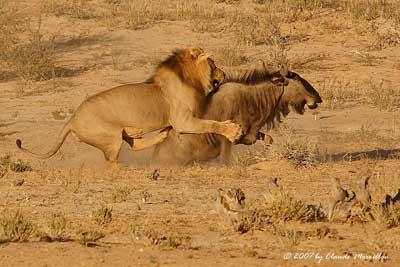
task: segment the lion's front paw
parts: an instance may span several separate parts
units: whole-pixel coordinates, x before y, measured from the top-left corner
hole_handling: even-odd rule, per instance
[[[169,131],[162,131],[159,133],[159,137],[162,139],[164,139],[168,137],[169,133]]]
[[[233,121],[227,120],[229,121],[224,121],[223,124],[225,124],[227,129],[226,132],[225,136],[230,142],[234,143],[238,140],[239,140],[242,135],[243,135],[243,131],[240,125],[232,122]]]

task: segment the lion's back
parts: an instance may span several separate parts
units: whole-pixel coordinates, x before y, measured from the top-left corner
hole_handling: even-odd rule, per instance
[[[145,126],[152,128],[162,127],[168,123],[169,108],[168,104],[162,96],[160,90],[152,84],[144,83],[138,83],[136,84],[128,84],[115,87],[92,96],[82,103],[76,112],[74,116],[80,119],[100,117],[104,120],[119,124],[126,126],[130,126],[133,124],[140,126]]]

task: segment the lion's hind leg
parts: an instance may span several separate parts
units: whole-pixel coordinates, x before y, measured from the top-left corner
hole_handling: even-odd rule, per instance
[[[91,145],[99,149],[103,152],[104,156],[107,161],[112,163],[117,162],[122,143],[121,132],[120,130],[111,127],[107,127],[106,131],[104,129],[88,134],[84,134],[80,133],[77,135],[79,139],[86,143]]]
[[[114,134],[116,135],[108,135],[103,137],[102,144],[99,144],[97,147],[103,151],[104,156],[106,160],[110,162],[115,163],[117,162],[122,143],[122,140],[120,135],[118,134]]]

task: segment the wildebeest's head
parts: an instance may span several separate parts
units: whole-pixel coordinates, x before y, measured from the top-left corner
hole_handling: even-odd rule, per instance
[[[304,113],[306,104],[310,109],[314,109],[318,107],[318,104],[322,103],[322,100],[319,94],[311,84],[306,80],[296,73],[289,71],[283,70],[279,73],[288,80],[287,85],[285,85],[284,92],[281,100],[285,107],[284,113],[289,113],[288,106],[292,107],[297,113],[302,114]]]

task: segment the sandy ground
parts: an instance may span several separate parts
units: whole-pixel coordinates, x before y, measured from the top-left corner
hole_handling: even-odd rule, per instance
[[[159,180],[148,179],[154,168],[141,164],[148,159],[151,151],[134,153],[124,146],[120,158],[123,166],[113,170],[106,165],[100,151],[69,137],[58,154],[49,160],[36,160],[17,151],[14,139],[21,138],[29,148],[44,151],[53,141],[69,116],[86,97],[116,85],[143,81],[150,75],[156,63],[174,48],[198,45],[209,51],[219,51],[234,39],[234,34],[227,32],[197,32],[192,30],[190,20],[174,21],[164,20],[140,29],[134,30],[117,27],[111,30],[95,19],[82,20],[60,16],[46,15],[42,19],[44,33],[57,33],[55,50],[58,64],[76,71],[72,76],[45,81],[27,83],[16,77],[0,80],[0,154],[29,162],[34,170],[22,173],[8,172],[0,181],[0,207],[9,211],[21,210],[33,223],[40,232],[45,232],[52,213],[61,213],[68,220],[66,234],[73,237],[79,229],[100,231],[105,235],[93,248],[74,242],[42,242],[38,233],[27,242],[6,242],[0,245],[0,266],[205,266],[315,266],[351,266],[375,265],[396,266],[400,259],[400,231],[398,227],[387,229],[373,223],[345,223],[323,222],[308,223],[292,222],[278,224],[285,230],[310,231],[326,226],[335,234],[299,239],[277,235],[269,230],[255,230],[241,235],[223,222],[215,210],[214,203],[218,188],[240,187],[246,194],[246,201],[251,204],[262,198],[267,178],[274,176],[279,178],[283,187],[298,198],[312,204],[325,203],[328,197],[331,179],[337,176],[345,187],[354,187],[362,176],[371,175],[372,198],[381,199],[385,193],[395,194],[400,187],[400,129],[399,102],[390,110],[382,110],[371,102],[375,96],[364,90],[382,81],[396,93],[390,97],[399,101],[400,86],[400,48],[395,46],[379,50],[368,49],[374,37],[366,31],[362,34],[348,16],[327,9],[313,19],[282,24],[282,31],[290,36],[303,36],[290,44],[289,56],[305,57],[317,54],[324,56],[295,70],[312,83],[325,99],[317,114],[308,110],[304,116],[290,114],[279,129],[273,130],[271,134],[275,141],[271,150],[290,139],[296,139],[317,144],[324,162],[308,168],[298,168],[291,162],[273,157],[248,166],[237,163],[230,167],[220,166],[214,162],[179,168],[161,167]],[[248,65],[255,64],[260,59],[268,59],[268,45],[240,47],[248,58]],[[112,208],[112,222],[102,225],[96,224],[91,213],[103,206]],[[149,231],[165,237],[177,237],[179,245],[157,244],[142,235]],[[325,101],[329,90],[341,87],[347,95],[335,101]],[[265,149],[260,144],[249,147],[237,146],[234,154],[256,153]],[[384,262],[361,259],[362,255],[373,255],[383,253],[390,259]],[[338,29],[327,30],[324,25],[336,22]],[[234,9],[236,4],[222,4],[228,10]],[[311,259],[295,259],[308,252]],[[15,181],[22,178],[25,182],[20,186],[15,186]],[[142,202],[143,194],[149,194],[147,203]],[[239,4],[251,11],[254,5]]]

